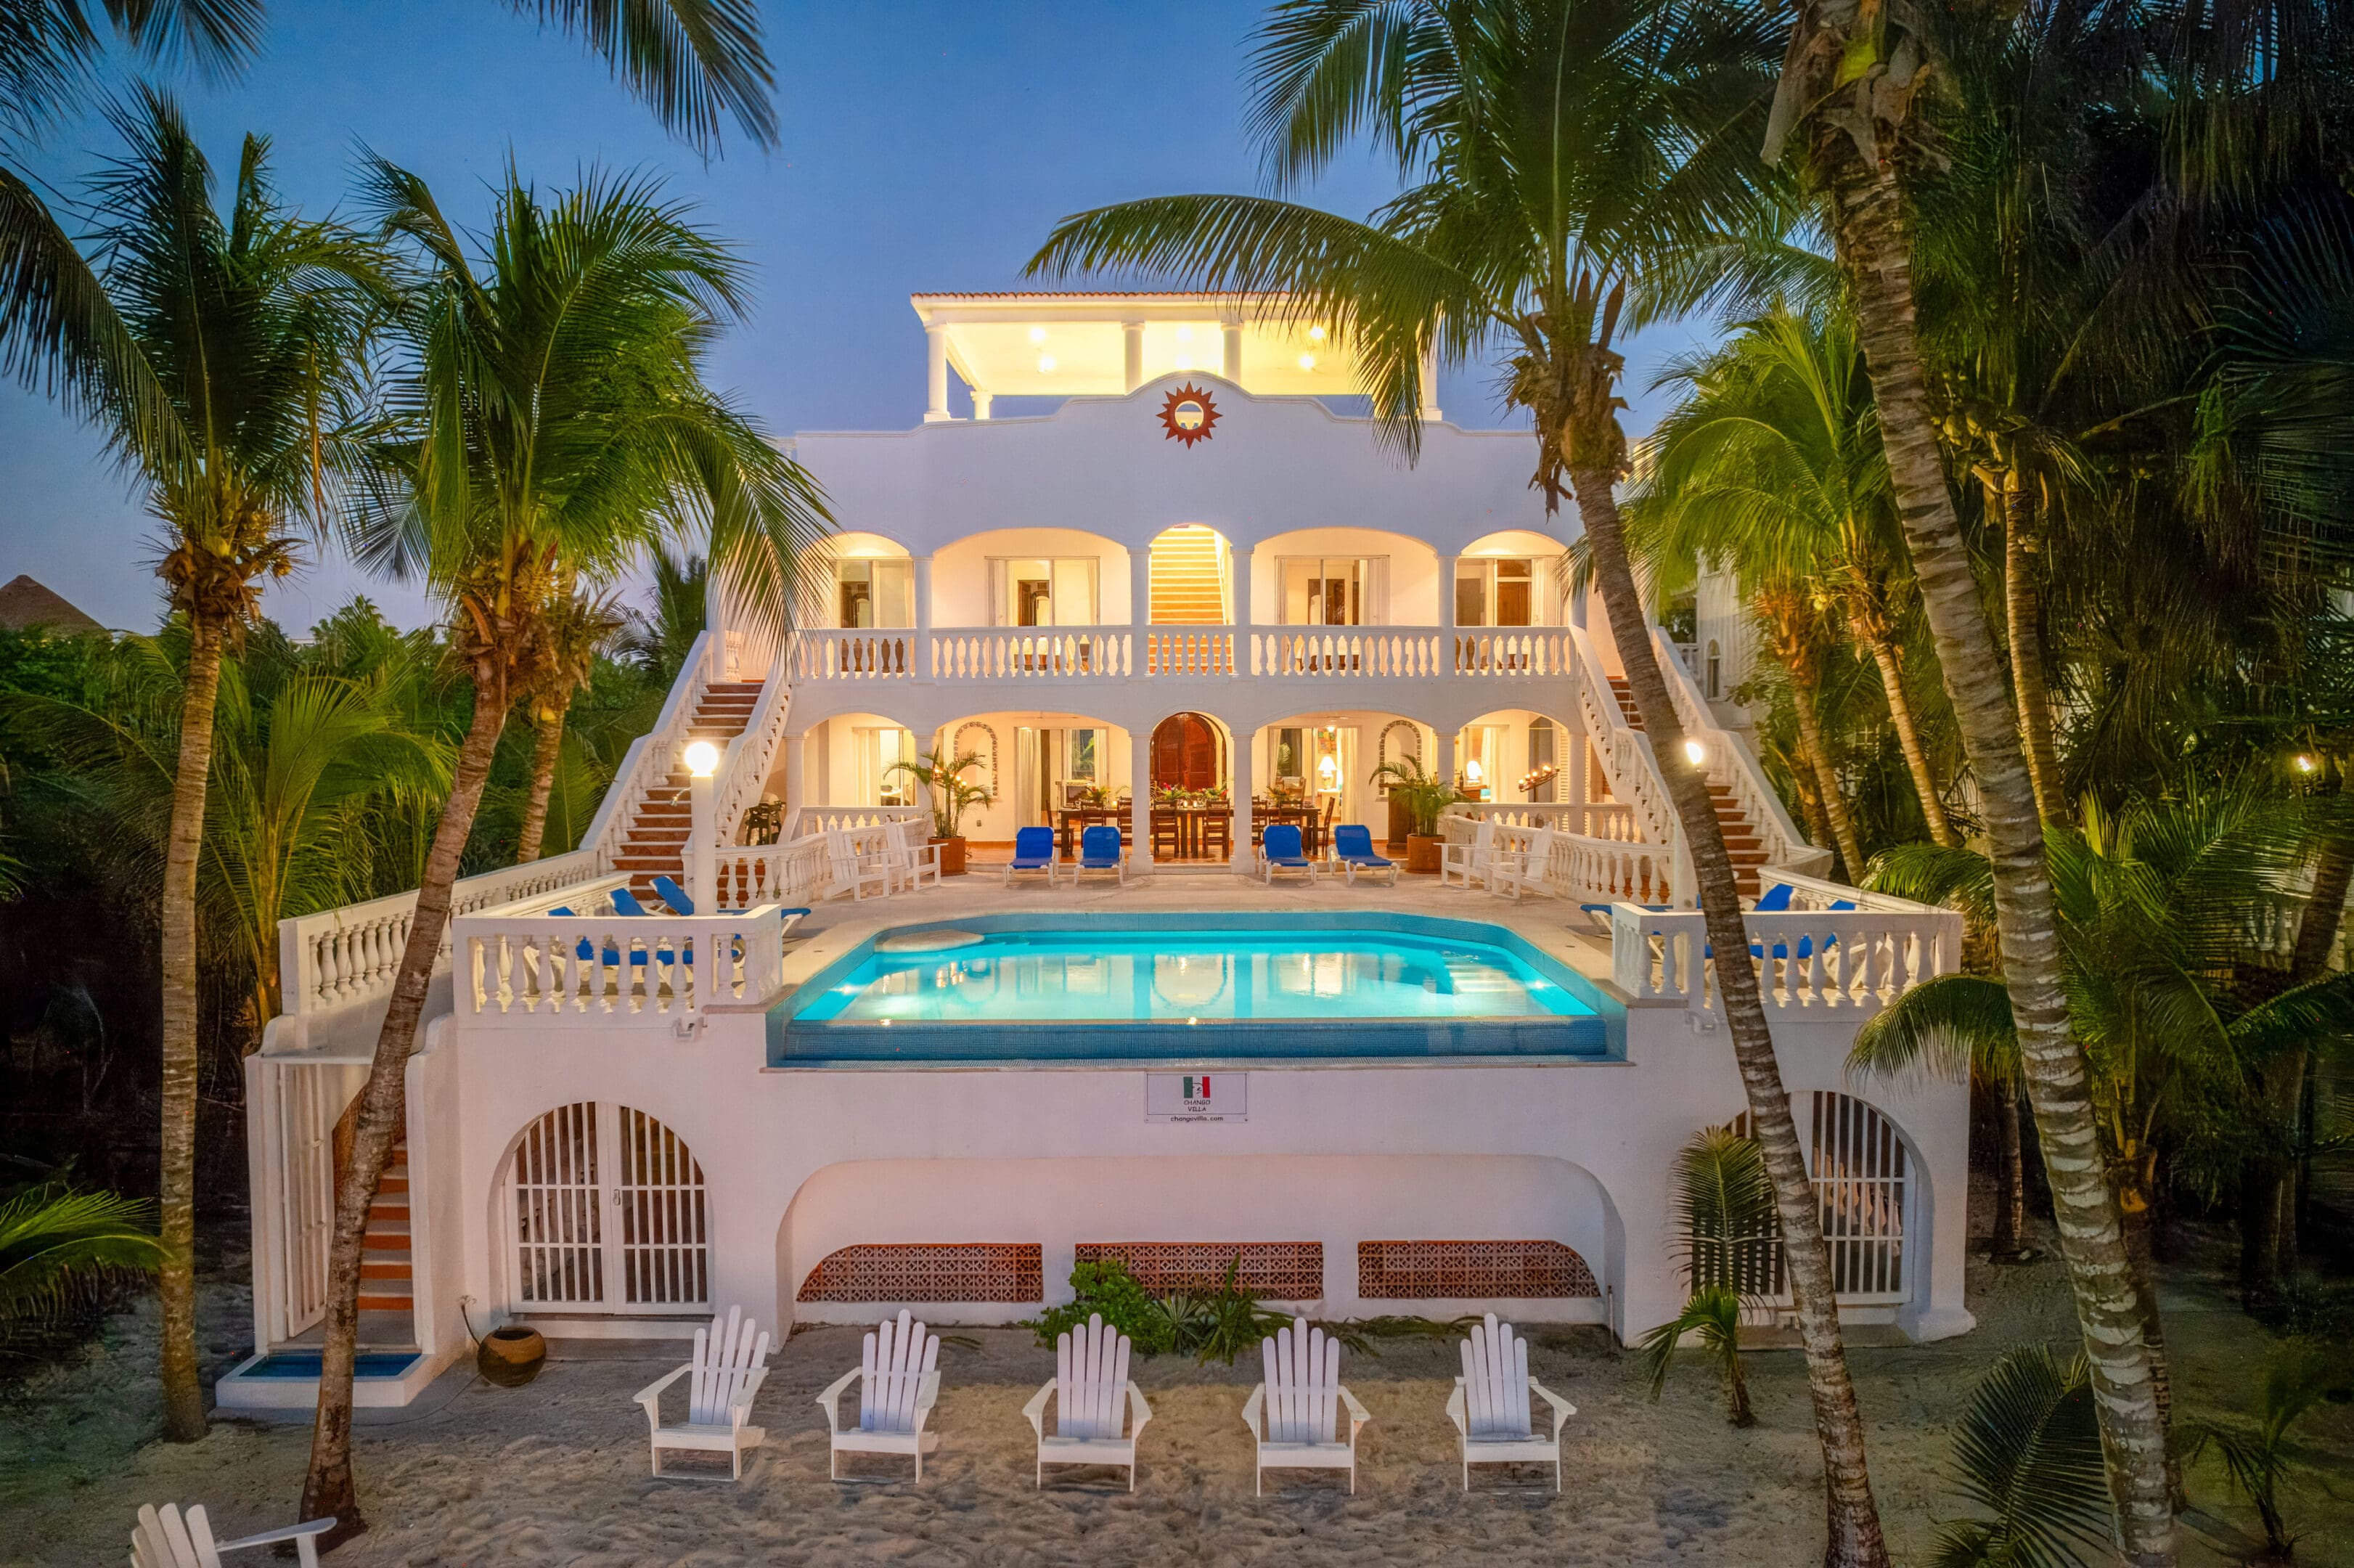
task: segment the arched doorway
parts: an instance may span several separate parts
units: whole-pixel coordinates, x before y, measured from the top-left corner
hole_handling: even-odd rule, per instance
[[[578,1102],[548,1111],[523,1130],[510,1160],[504,1196],[512,1307],[519,1313],[559,1308],[627,1314],[666,1313],[709,1307],[708,1214],[703,1171],[684,1141],[658,1120],[633,1107],[605,1102]]]
[[[1912,1284],[1906,1241],[1915,1180],[1911,1154],[1893,1122],[1868,1101],[1838,1091],[1818,1090],[1792,1096],[1808,1171],[1817,1194],[1822,1232],[1831,1258],[1836,1298],[1843,1305],[1899,1305],[1910,1298]],[[1759,1294],[1786,1300],[1789,1292],[1778,1240],[1771,1246],[1771,1279],[1757,1281]],[[1743,1137],[1755,1137],[1753,1115],[1744,1109],[1729,1125]]]
[[[1156,791],[1172,788],[1196,793],[1216,788],[1225,781],[1218,728],[1203,715],[1188,712],[1172,715],[1157,726],[1150,744],[1151,787]]]

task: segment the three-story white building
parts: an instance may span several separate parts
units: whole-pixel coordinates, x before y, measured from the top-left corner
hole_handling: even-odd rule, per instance
[[[520,1318],[557,1334],[674,1334],[731,1303],[770,1321],[868,1319],[907,1303],[944,1320],[1009,1321],[1062,1296],[1074,1260],[1116,1255],[1161,1289],[1213,1284],[1231,1261],[1265,1295],[1327,1316],[1500,1308],[1523,1320],[1596,1321],[1631,1340],[1682,1304],[1669,1194],[1676,1151],[1744,1107],[1659,763],[1624,697],[1611,631],[1566,592],[1559,561],[1575,520],[1544,514],[1525,433],[1462,430],[1426,406],[1413,461],[1354,413],[1348,355],[1280,302],[1163,294],[917,295],[930,351],[929,408],[913,429],[795,438],[841,528],[781,641],[769,617],[722,602],[655,728],[634,747],[579,850],[461,885],[447,971],[411,1065],[403,1151],[371,1224],[364,1402],[403,1402],[489,1322]],[[1967,1097],[1960,1086],[1850,1084],[1843,1062],[1857,1021],[1957,959],[1957,916],[1829,884],[1755,764],[1652,628],[1680,712],[1753,896],[1752,941],[1850,1312],[1928,1338],[1962,1331]],[[285,923],[286,1009],[249,1066],[257,1357],[222,1385],[228,1404],[308,1403],[338,1125],[363,1077],[410,908],[405,896]],[[1459,787],[1442,826],[1478,885],[1246,882],[1268,826],[1298,827],[1312,858],[1352,822],[1382,847],[1405,836],[1375,770],[1405,760]],[[916,887],[927,813],[900,762],[964,753],[987,801],[962,823],[978,874]],[[1122,831],[1130,881],[1004,890],[995,867],[1023,829]],[[653,897],[661,874],[685,882],[695,913]],[[951,416],[950,372],[965,384],[971,417]]]

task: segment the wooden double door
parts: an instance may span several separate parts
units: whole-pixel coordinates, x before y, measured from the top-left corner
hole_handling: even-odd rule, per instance
[[[1195,713],[1182,713],[1169,717],[1155,728],[1150,745],[1151,787],[1154,791],[1173,788],[1193,793],[1220,787],[1225,779],[1220,732],[1206,717]]]

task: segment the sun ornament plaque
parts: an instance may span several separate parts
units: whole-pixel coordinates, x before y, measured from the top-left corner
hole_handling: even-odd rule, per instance
[[[1220,417],[1209,394],[1189,382],[1182,387],[1169,394],[1160,416],[1164,428],[1164,439],[1178,440],[1189,449],[1194,444],[1211,438],[1214,427]]]

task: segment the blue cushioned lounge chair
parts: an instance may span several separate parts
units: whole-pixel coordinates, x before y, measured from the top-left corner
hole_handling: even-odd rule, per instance
[[[1123,886],[1129,880],[1129,864],[1122,850],[1119,829],[1112,824],[1095,824],[1084,829],[1081,839],[1080,856],[1072,878],[1076,886],[1088,871],[1110,871],[1115,873]]]
[[[1012,859],[1005,864],[1003,884],[1010,886],[1016,873],[1044,872],[1050,888],[1055,884],[1057,871],[1055,830],[1049,826],[1018,827]]]
[[[1396,863],[1373,852],[1368,826],[1342,824],[1333,829],[1333,861],[1343,868],[1346,879],[1352,884],[1358,871],[1387,872],[1389,884],[1394,885],[1398,869]]]
[[[1302,834],[1299,825],[1291,823],[1268,824],[1262,834],[1260,862],[1262,879],[1271,884],[1278,869],[1301,872],[1312,882],[1316,865],[1302,853]]]

